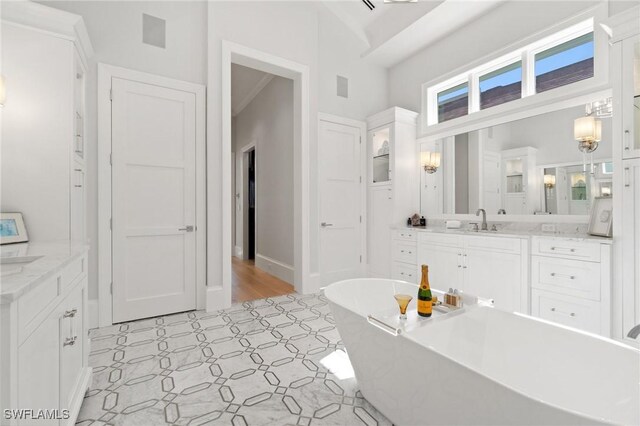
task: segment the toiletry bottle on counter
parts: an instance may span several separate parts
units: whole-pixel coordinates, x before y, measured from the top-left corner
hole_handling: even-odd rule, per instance
[[[428,275],[428,265],[422,265],[422,276],[420,286],[418,292],[417,311],[420,316],[425,317],[430,317],[432,313],[432,295],[429,282]]]

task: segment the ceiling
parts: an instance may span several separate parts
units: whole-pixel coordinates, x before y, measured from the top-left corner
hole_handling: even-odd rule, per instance
[[[232,112],[234,117],[241,112],[266,85],[275,76],[261,71],[236,64],[231,64],[231,94]]]
[[[371,0],[375,6],[374,10],[369,10],[362,0],[324,1],[324,5],[333,13],[355,34],[369,46],[363,53],[363,57],[368,57],[375,63],[387,67],[392,66],[449,34],[501,4],[505,0],[419,0],[415,3],[384,3],[384,0]]]

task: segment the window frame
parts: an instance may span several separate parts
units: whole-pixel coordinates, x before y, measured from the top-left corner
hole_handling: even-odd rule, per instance
[[[465,71],[457,73],[453,76],[442,81],[434,83],[426,83],[422,85],[422,94],[423,132],[432,126],[468,117],[480,111],[485,111],[527,98],[545,93],[552,92],[579,82],[572,83],[554,88],[544,92],[536,93],[535,60],[536,54],[589,33],[594,32],[594,76],[580,81],[594,80],[598,67],[596,62],[600,59],[601,50],[596,46],[596,19],[592,13],[589,17],[560,30],[501,55],[494,59],[482,63]],[[522,70],[521,89],[521,98],[480,110],[480,77],[518,61],[521,61]],[[437,95],[441,92],[466,82],[468,84],[469,92],[469,109],[466,115],[442,122],[438,122],[438,106]]]

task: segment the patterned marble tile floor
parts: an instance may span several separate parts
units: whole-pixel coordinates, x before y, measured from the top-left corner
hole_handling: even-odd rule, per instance
[[[91,330],[92,344],[89,362],[94,369],[92,385],[85,397],[78,419],[79,425],[202,425],[390,425],[389,421],[366,401],[359,392],[354,377],[340,378],[325,367],[321,361],[329,356],[344,358],[343,346],[324,296],[292,294],[234,305],[229,309],[213,313],[198,311],[138,321]]]

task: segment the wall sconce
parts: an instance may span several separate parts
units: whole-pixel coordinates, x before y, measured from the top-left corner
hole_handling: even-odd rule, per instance
[[[553,188],[554,187],[556,182],[556,178],[555,175],[544,175],[544,186],[549,189]]]
[[[601,140],[602,130],[602,121],[592,116],[579,117],[574,122],[574,137],[578,142],[578,149],[584,153],[590,153],[596,150],[598,146],[598,142]]]
[[[421,162],[422,166],[427,173],[431,174],[435,173],[440,166],[441,153],[437,152],[431,152],[427,151],[425,152],[421,152]]]
[[[5,102],[6,98],[6,89],[5,80],[4,76],[0,76],[0,107],[4,107]]]

